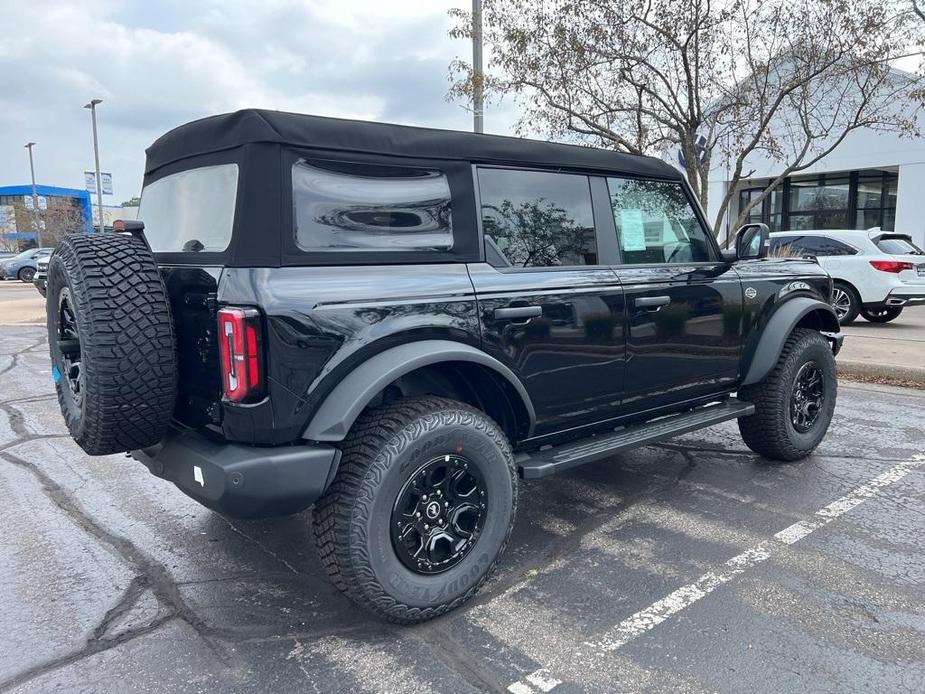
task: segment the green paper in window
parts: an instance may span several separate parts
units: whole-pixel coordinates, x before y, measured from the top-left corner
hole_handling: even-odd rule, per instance
[[[646,244],[645,233],[641,209],[625,208],[620,210],[620,234],[622,242],[622,249],[625,251],[646,251]]]

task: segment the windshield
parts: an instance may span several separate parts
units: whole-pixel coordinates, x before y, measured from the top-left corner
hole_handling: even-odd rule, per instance
[[[876,245],[882,252],[894,255],[921,255],[925,254],[922,249],[919,248],[909,240],[901,238],[885,238],[879,240]]]
[[[145,223],[145,236],[154,252],[221,252],[227,249],[231,239],[237,190],[238,164],[223,164],[179,172],[157,180],[144,188],[138,216]]]

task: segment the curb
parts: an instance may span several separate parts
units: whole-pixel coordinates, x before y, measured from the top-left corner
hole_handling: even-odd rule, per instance
[[[848,360],[842,360],[836,359],[838,375],[848,377],[855,376],[917,384],[925,387],[925,367],[891,365]]]

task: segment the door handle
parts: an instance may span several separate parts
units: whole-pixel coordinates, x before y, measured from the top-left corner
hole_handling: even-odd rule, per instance
[[[663,295],[661,296],[638,297],[634,301],[635,306],[639,308],[652,309],[658,310],[663,306],[668,305],[671,301],[670,296]]]
[[[508,307],[495,309],[493,314],[495,319],[528,319],[542,316],[542,306],[512,306]]]

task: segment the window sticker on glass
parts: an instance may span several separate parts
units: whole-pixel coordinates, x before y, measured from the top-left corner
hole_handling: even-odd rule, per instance
[[[622,232],[623,250],[630,251],[646,251],[646,245],[645,231],[641,209],[624,208],[619,211],[621,220],[620,227]]]

